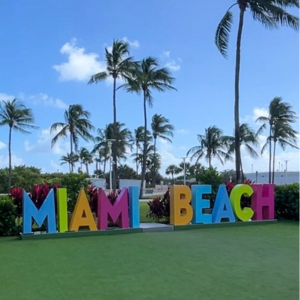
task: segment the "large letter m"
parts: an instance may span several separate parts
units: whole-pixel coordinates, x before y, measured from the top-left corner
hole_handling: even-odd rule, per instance
[[[41,227],[46,218],[47,220],[47,233],[56,233],[55,209],[54,202],[54,192],[52,188],[43,203],[40,209],[37,208],[28,195],[24,189],[23,192],[23,234],[28,234],[32,233],[32,218],[36,222],[39,227]]]

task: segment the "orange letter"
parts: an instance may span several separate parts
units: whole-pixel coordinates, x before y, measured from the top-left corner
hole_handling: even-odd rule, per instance
[[[92,213],[85,193],[83,189],[81,189],[73,212],[70,224],[69,231],[78,231],[80,226],[88,226],[90,230],[97,230],[97,227]]]
[[[185,225],[190,223],[192,219],[193,215],[193,212],[192,207],[190,204],[192,196],[191,194],[191,190],[186,186],[172,186],[170,190],[170,224],[175,225]]]

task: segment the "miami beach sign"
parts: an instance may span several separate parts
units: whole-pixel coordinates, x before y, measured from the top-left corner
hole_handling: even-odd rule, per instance
[[[139,191],[138,187],[123,188],[114,204],[111,203],[102,189],[97,190],[98,205],[97,218],[97,223],[96,223],[84,190],[79,191],[78,198],[69,225],[68,222],[67,199],[67,190],[64,188],[57,188],[57,216],[55,212],[55,204],[54,189],[51,190],[40,209],[37,208],[25,191],[23,191],[23,235],[32,234],[32,229],[33,219],[40,227],[46,219],[47,227],[47,233],[55,233],[74,232],[79,231],[82,226],[92,231],[101,230],[107,230],[109,217],[115,223],[118,219],[120,228],[140,228],[139,199]],[[193,185],[191,189],[186,186],[172,186],[170,189],[170,221],[171,225],[179,226],[177,225],[219,223],[225,220],[229,222],[256,220],[267,220],[274,219],[274,185],[270,184],[262,185],[255,184],[250,186],[246,184],[238,184],[232,190],[230,196],[228,196],[225,185],[220,185],[217,193],[213,210],[211,214],[203,213],[203,209],[210,207],[210,200],[203,199],[203,195],[211,193],[212,189],[211,185]],[[251,197],[251,207],[241,208],[241,196]]]

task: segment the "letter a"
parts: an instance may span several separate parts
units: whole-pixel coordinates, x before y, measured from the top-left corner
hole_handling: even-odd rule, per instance
[[[83,189],[81,189],[75,206],[74,212],[73,212],[70,224],[69,231],[78,231],[80,226],[88,226],[90,230],[94,231],[98,230],[95,222],[85,193]]]

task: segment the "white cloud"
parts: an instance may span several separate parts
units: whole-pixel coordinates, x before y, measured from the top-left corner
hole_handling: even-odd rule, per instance
[[[51,97],[48,95],[44,93],[40,93],[36,95],[29,96],[29,100],[33,103],[31,104],[39,105],[43,105],[47,107],[53,107],[61,109],[67,109],[68,107],[68,105],[60,99]]]
[[[165,67],[166,67],[173,71],[178,71],[182,68],[181,67],[179,63],[180,61],[181,63],[181,59],[177,59],[177,61],[171,58],[170,51],[165,51],[160,55],[161,59],[165,62]]]
[[[65,140],[60,140],[54,145],[52,149],[51,148],[51,143],[52,139],[58,131],[51,134],[50,132],[50,128],[46,129],[42,129],[40,133],[37,140],[36,144],[32,144],[27,139],[24,144],[25,144],[25,149],[27,152],[36,153],[51,153],[58,155],[63,155],[67,153],[65,152],[70,152],[70,143]]]
[[[140,45],[139,41],[136,40],[132,41],[128,40],[128,39],[127,37],[123,37],[122,40],[123,41],[128,43],[130,47],[135,48],[139,48],[140,46]]]
[[[179,146],[178,149],[180,150],[187,151],[187,147],[185,146]]]
[[[255,107],[253,110],[253,121],[256,121],[257,118],[262,116],[267,117],[268,117],[269,113],[268,115],[268,110],[265,108],[259,108]]]
[[[5,93],[0,93],[0,101],[4,101],[13,100],[15,97],[11,95],[9,95]]]
[[[68,61],[59,65],[54,65],[53,67],[60,75],[59,79],[62,81],[67,81],[71,80],[80,81],[85,81],[89,80],[91,76],[102,71],[105,71],[105,64],[98,60],[99,55],[95,53],[86,53],[84,48],[79,48],[76,44],[76,40],[75,38],[69,43],[64,44],[60,51],[60,52],[68,57]]]
[[[12,164],[13,168],[15,166],[24,165],[24,160],[22,158],[15,156],[17,155],[12,154],[11,158],[12,160]],[[8,155],[6,156],[1,155],[0,158],[0,168],[4,168],[8,167],[8,164],[9,160]]]
[[[166,67],[173,71],[179,71],[181,68],[179,64],[178,63],[177,64],[175,60],[171,60],[171,61],[165,64]]]
[[[5,148],[6,146],[6,144],[0,141],[0,150]]]
[[[181,129],[177,130],[177,133],[182,134],[187,134],[188,132],[188,130],[184,129]]]

